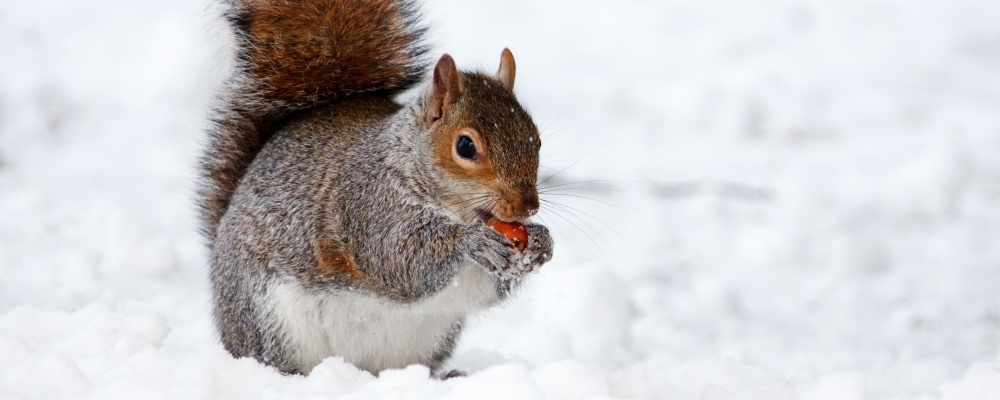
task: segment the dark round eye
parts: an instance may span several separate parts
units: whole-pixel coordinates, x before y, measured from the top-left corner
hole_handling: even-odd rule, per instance
[[[472,160],[476,158],[477,152],[475,145],[472,139],[468,136],[463,135],[458,138],[456,145],[456,151],[458,155],[464,158]]]

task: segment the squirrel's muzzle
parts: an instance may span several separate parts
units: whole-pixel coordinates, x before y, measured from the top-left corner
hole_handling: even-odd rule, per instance
[[[538,211],[540,207],[539,199],[537,193],[533,192],[526,195],[522,198],[522,202],[526,216],[529,217],[535,215]]]
[[[539,199],[536,191],[525,191],[520,193],[515,197],[507,201],[507,206],[504,211],[504,219],[522,221],[536,214],[539,208]]]

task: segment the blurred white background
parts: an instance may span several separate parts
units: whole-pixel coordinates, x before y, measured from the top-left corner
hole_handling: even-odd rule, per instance
[[[475,318],[452,364],[473,374],[448,382],[429,381],[418,367],[373,378],[338,360],[329,360],[308,377],[285,377],[252,362],[232,360],[217,343],[210,317],[205,251],[197,232],[192,192],[208,106],[228,71],[230,39],[213,6],[203,0],[6,1],[0,2],[0,398],[123,398],[139,393],[167,398],[240,398],[351,395],[357,398],[400,397],[601,398],[999,398],[1000,389],[1000,2],[985,0],[680,1],[486,1],[428,0],[424,6],[436,53],[449,52],[463,68],[496,69],[501,49],[510,47],[518,62],[516,91],[543,130],[543,178],[551,177],[541,218],[556,233],[556,256],[511,304]]]

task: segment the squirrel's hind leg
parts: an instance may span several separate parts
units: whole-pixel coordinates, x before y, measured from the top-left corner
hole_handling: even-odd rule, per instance
[[[443,380],[458,376],[465,376],[464,372],[457,370],[445,370],[441,368],[446,360],[450,358],[457,343],[458,338],[463,328],[464,322],[464,318],[455,322],[441,341],[438,346],[437,350],[433,355],[428,363],[427,363],[431,370],[431,377]],[[454,374],[462,374],[460,375],[452,375]]]

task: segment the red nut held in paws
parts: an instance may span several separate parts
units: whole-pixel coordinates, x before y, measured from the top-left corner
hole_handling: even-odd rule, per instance
[[[523,251],[526,246],[528,237],[527,232],[523,224],[516,222],[507,222],[494,218],[490,218],[487,222],[488,225],[511,241],[519,251]]]

